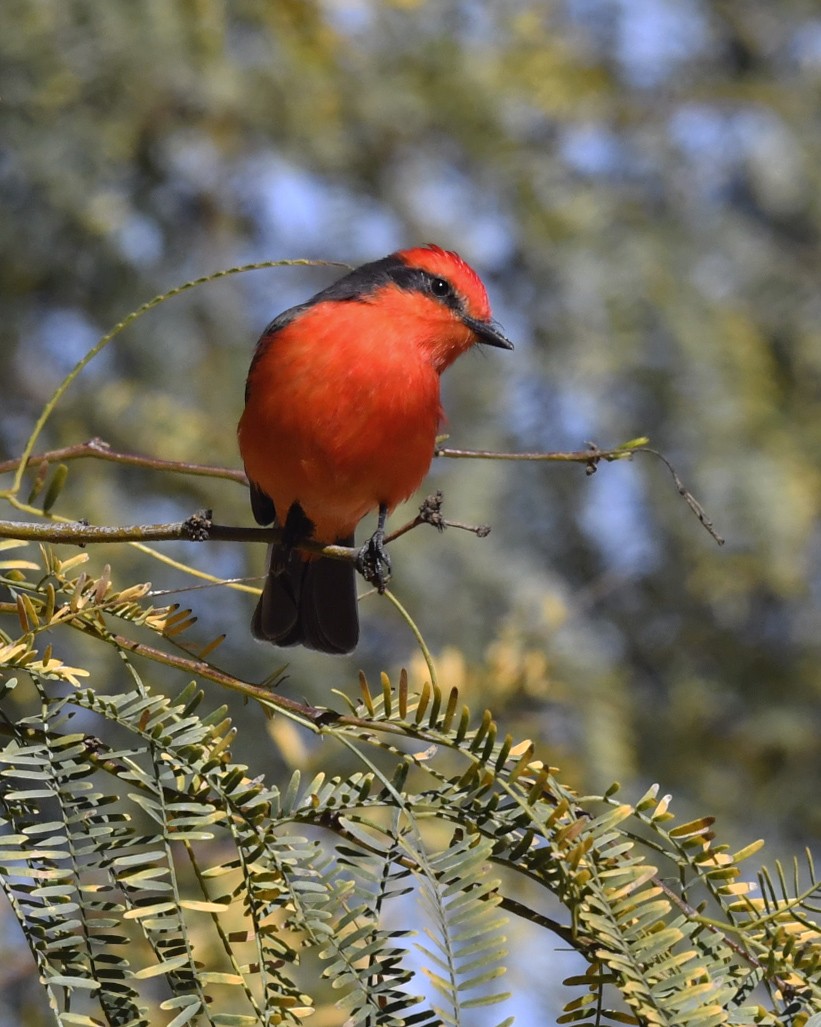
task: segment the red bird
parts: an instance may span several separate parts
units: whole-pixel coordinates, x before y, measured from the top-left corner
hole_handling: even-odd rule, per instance
[[[251,507],[258,523],[282,526],[283,541],[269,550],[269,571],[251,624],[254,636],[281,646],[298,644],[327,653],[352,652],[359,635],[354,564],[305,554],[294,548],[304,538],[352,546],[357,523],[374,508],[379,510],[378,529],[360,552],[358,568],[382,588],[390,565],[383,543],[386,515],[419,487],[432,461],[438,427],[443,416],[440,399],[440,374],[461,354],[478,342],[510,350],[512,346],[493,322],[486,290],[476,272],[455,253],[432,245],[397,252],[357,268],[303,304],[288,309],[268,324],[257,345],[246,383],[245,408],[238,427],[239,447],[251,485]]]

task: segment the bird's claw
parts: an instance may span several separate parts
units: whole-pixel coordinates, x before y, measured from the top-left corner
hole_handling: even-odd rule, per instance
[[[384,531],[377,530],[371,537],[360,549],[356,561],[356,567],[359,572],[367,581],[375,586],[380,594],[384,593],[391,575],[391,561],[384,540]]]

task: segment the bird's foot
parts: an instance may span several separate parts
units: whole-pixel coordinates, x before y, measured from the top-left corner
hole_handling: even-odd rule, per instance
[[[374,585],[380,594],[384,593],[391,575],[391,561],[384,542],[385,536],[384,530],[378,528],[368,541],[360,548],[356,561],[356,568],[368,582]]]

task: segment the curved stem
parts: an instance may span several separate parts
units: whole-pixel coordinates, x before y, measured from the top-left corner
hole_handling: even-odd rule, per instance
[[[396,608],[403,618],[414,636],[426,663],[430,677],[431,684],[438,688],[436,669],[433,658],[421,632],[405,608],[396,597],[392,590],[387,589],[383,593]]]

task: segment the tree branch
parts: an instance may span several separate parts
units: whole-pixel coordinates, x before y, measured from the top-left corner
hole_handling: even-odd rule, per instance
[[[247,485],[249,481],[243,471],[214,465],[205,465],[180,461],[174,461],[113,450],[106,441],[97,436],[84,442],[70,446],[30,455],[25,463],[27,467],[37,466],[43,463],[64,462],[85,458],[92,458],[165,472],[226,479]],[[525,452],[521,453],[458,449],[438,446],[434,452],[434,457],[486,459],[525,461],[576,462],[594,467],[601,461],[611,462],[627,458],[637,450],[624,447],[603,450],[591,442],[586,450],[562,452]],[[0,462],[0,474],[18,470],[21,462],[20,458]]]
[[[131,542],[183,541],[230,541],[277,542],[281,537],[281,529],[271,527],[239,527],[214,524],[210,519],[210,511],[203,511],[181,522],[122,526],[93,526],[84,521],[60,523],[50,522],[43,523],[29,522],[0,521],[0,537],[57,544],[73,544],[81,547],[91,544],[105,544]],[[305,542],[304,546],[309,550],[324,553],[325,549],[349,551],[346,547],[332,546],[324,547],[319,543]]]
[[[195,542],[218,541],[256,542],[269,544],[280,542],[282,538],[282,529],[278,527],[248,527],[215,524],[211,519],[211,510],[195,513],[185,521],[168,523],[119,526],[95,526],[83,521],[61,523],[50,521],[45,523],[10,521],[0,521],[0,537],[54,544],[70,544],[82,547],[92,544],[106,544],[136,542],[181,541]],[[385,537],[386,544],[391,542],[421,524],[432,524],[440,530],[447,526],[468,530],[483,538],[490,531],[488,526],[473,526],[444,519],[441,514],[442,492],[437,492],[424,501],[417,516]],[[293,548],[339,560],[355,561],[360,553],[358,547],[349,547],[307,539],[299,542]]]
[[[592,442],[587,444],[587,448],[580,451],[510,452],[458,449],[447,447],[436,447],[435,456],[439,457],[473,459],[489,459],[509,461],[562,462],[575,462],[587,465],[588,472],[592,473],[600,461],[611,462],[628,458],[639,449],[622,446],[604,451]]]
[[[724,545],[725,539],[716,532],[702,505],[684,485],[670,461],[660,452],[648,446],[649,438],[641,437],[609,450],[602,450],[594,442],[588,442],[586,450],[561,452],[498,452],[482,450],[467,450],[437,447],[434,455],[444,457],[474,459],[492,459],[510,461],[561,462],[585,463],[587,475],[595,473],[601,461],[612,462],[631,458],[635,454],[646,453],[660,460],[667,468],[673,478],[677,490],[701,524],[718,545]]]
[[[168,460],[115,451],[101,438],[95,437],[85,442],[39,454],[32,454],[26,462],[26,467],[34,467],[44,463],[65,462],[85,458],[92,458],[166,472],[233,480],[241,484],[249,484],[246,475],[241,470],[185,462]],[[0,462],[0,473],[16,471],[22,461],[18,458]]]

